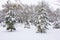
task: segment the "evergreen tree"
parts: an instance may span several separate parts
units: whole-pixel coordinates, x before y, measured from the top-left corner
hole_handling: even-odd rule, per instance
[[[7,13],[5,22],[7,25],[7,30],[12,30],[10,31],[15,30],[16,30],[14,26],[15,20],[13,11],[9,11],[9,13]]]
[[[39,15],[37,17],[37,22],[36,20],[37,25],[36,25],[38,29],[37,31],[43,33],[47,32],[44,30],[47,29],[48,29],[47,26],[48,23],[49,25],[48,20],[49,20],[47,14],[43,8],[39,11],[41,11]]]
[[[34,20],[33,18],[34,22],[33,21],[34,24],[37,28],[37,32],[43,33],[47,32],[44,30],[48,29],[47,26],[47,25],[51,25],[49,23],[49,19],[47,10],[49,10],[46,8],[49,8],[47,4],[46,5],[45,1],[42,1],[41,3],[41,7],[38,9],[37,10],[36,14],[34,16]]]

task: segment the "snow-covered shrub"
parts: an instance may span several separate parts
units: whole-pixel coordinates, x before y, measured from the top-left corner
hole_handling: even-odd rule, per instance
[[[55,26],[52,28],[59,29],[60,29],[60,22],[55,22],[53,25]]]
[[[24,28],[30,28],[30,25],[28,21],[26,21],[25,24]]]

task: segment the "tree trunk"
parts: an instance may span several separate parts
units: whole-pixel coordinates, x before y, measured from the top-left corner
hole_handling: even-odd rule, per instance
[[[12,32],[12,29],[11,30]]]

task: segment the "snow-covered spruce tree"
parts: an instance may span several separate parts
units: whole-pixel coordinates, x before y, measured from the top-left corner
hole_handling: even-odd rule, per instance
[[[49,23],[48,13],[47,10],[49,10],[45,7],[49,7],[48,6],[45,1],[43,1],[41,2],[42,6],[41,4],[41,9],[38,10],[37,15],[39,16],[35,17],[38,19],[35,21],[35,23],[37,27],[37,32],[39,33],[40,32],[41,33],[45,33],[46,31],[46,29],[48,29],[47,25],[51,25]]]
[[[15,3],[12,3],[10,0],[8,0],[6,4],[2,5],[2,7],[4,8],[3,11],[6,16],[5,18],[6,19],[5,22],[6,22],[6,24],[8,25],[7,30],[10,30],[11,29],[11,31],[14,29],[15,30],[14,23],[15,23],[15,21],[12,21],[12,19],[14,19],[14,16],[15,16],[15,19],[17,23],[18,17],[20,17],[19,20],[22,19],[22,14],[21,14],[21,11],[22,11],[22,4],[20,2],[18,3],[18,2]],[[19,0],[16,0],[19,1]],[[12,10],[12,11],[11,11]],[[18,13],[18,14],[17,13]],[[7,15],[6,14],[7,14]],[[17,20],[16,19],[17,19]],[[13,28],[13,29],[12,29]]]
[[[6,19],[5,22],[7,26],[7,30],[13,31],[11,30],[16,30],[14,26],[15,20],[13,11],[9,10],[9,11],[6,16],[5,19]]]
[[[37,25],[36,25],[38,29],[37,30],[38,34],[40,31],[41,33],[45,33],[46,31],[44,30],[48,29],[47,27],[48,23],[49,25],[48,18],[46,11],[45,13],[43,7],[40,11],[42,11],[39,13],[41,14],[37,16],[37,22],[36,20]]]

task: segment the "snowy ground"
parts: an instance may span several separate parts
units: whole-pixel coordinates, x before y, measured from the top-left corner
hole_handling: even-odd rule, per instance
[[[60,40],[60,29],[52,29],[51,27],[53,26],[49,26],[50,28],[47,32],[48,33],[41,33],[43,34],[39,33],[36,33],[36,27],[32,26],[31,27],[30,29],[24,28],[24,25],[22,24],[17,24],[15,25],[17,30],[13,32],[9,32],[4,28],[0,25],[0,40]]]

